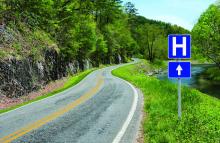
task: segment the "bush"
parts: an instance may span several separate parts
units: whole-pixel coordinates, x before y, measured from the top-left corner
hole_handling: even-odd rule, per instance
[[[210,68],[204,73],[207,75],[208,79],[216,81],[220,81],[220,72],[219,68],[215,67],[211,68]]]

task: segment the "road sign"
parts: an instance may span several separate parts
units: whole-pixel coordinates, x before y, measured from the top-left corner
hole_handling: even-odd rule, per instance
[[[189,62],[182,62],[179,60],[184,59],[190,59],[191,57],[191,36],[189,35],[173,34],[168,36],[168,58],[171,59],[178,59],[178,62],[169,62],[168,67],[168,78],[178,78],[178,118],[181,119],[181,82],[181,78],[190,78],[191,76],[191,63]]]
[[[189,62],[169,62],[168,69],[168,77],[171,78],[190,78],[191,76],[191,63]]]
[[[191,58],[191,36],[189,35],[169,35],[168,38],[168,58],[170,59],[174,58],[175,59],[179,58],[180,59],[187,59]]]

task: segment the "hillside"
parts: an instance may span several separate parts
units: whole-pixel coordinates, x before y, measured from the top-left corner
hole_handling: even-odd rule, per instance
[[[37,90],[47,83],[92,67],[97,67],[102,64],[108,64],[126,62],[132,57],[138,57],[147,59],[153,62],[159,59],[166,59],[166,43],[167,35],[173,33],[188,33],[188,31],[178,26],[158,21],[150,20],[138,15],[137,11],[132,3],[127,3],[124,7],[120,0],[111,0],[83,1],[77,0],[71,1],[58,1],[54,0],[34,1],[18,0],[20,1],[8,0],[2,0],[0,6],[0,33],[1,37],[0,42],[0,81],[0,93],[2,96],[17,97],[25,95],[34,90]]]

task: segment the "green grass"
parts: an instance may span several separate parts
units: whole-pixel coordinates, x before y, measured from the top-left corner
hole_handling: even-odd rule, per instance
[[[54,91],[44,95],[40,96],[33,100],[28,101],[14,106],[4,109],[2,109],[0,110],[0,114],[4,113],[9,111],[20,107],[36,101],[41,100],[48,97],[52,96],[65,90],[77,84],[78,83],[89,74],[96,69],[91,69],[86,71],[85,71],[77,74],[68,78],[67,82],[64,85],[64,86],[58,89],[54,90]]]
[[[145,73],[146,70],[144,69],[143,62],[139,63],[139,64],[122,67],[113,71],[113,74],[126,80],[130,82],[136,86],[141,89],[144,95],[144,112],[146,112],[146,116],[143,123],[144,135],[144,142],[169,142],[174,143],[181,142],[195,142],[214,143],[218,143],[220,140],[220,103],[219,99],[214,98],[204,94],[194,89],[191,89],[187,87],[183,87],[182,91],[182,119],[183,120],[179,121],[177,115],[177,89],[176,85],[171,83],[167,81],[161,81],[153,77],[147,77]]]

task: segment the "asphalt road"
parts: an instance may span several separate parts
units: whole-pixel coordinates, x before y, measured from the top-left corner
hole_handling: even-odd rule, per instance
[[[131,143],[135,142],[139,128],[142,105],[142,97],[132,85],[125,81],[111,75],[111,70],[118,66],[113,66],[95,71],[89,75],[77,85],[63,92],[40,101],[35,102],[4,114],[0,114],[0,143],[5,143],[9,142],[18,143],[113,143]]]

